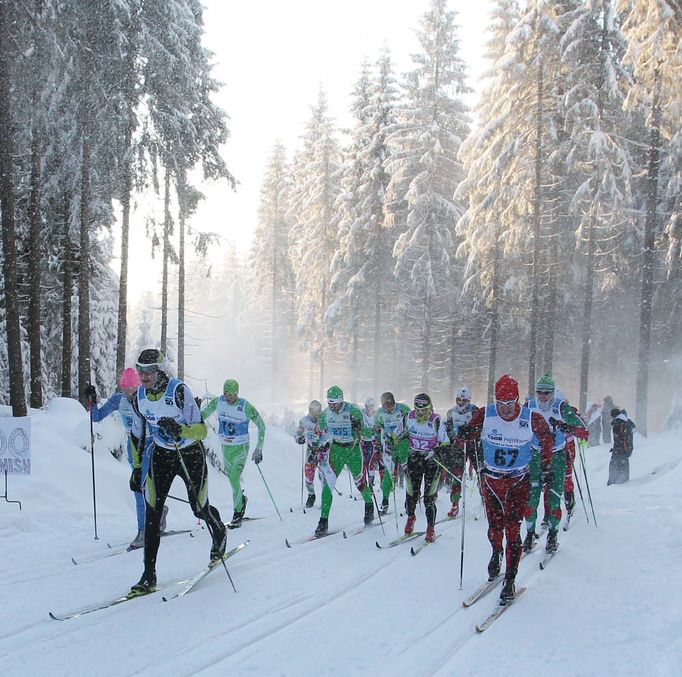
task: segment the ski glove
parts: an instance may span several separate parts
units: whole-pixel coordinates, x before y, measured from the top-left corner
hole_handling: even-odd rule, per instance
[[[136,493],[141,492],[141,469],[142,468],[138,467],[133,469],[129,482],[130,490]]]
[[[551,485],[554,480],[554,471],[550,469],[544,469],[541,474],[541,483],[544,485]]]
[[[97,400],[97,396],[95,387],[91,383],[85,386],[83,393],[86,400],[89,404],[96,404]]]
[[[252,456],[252,460],[258,465],[263,459],[263,453],[261,449],[260,448],[256,448],[253,453]]]
[[[304,444],[305,442],[305,437],[303,436],[297,436],[295,439],[296,443],[300,445]]]
[[[572,432],[572,426],[565,422],[554,418],[555,417],[549,417],[549,423],[552,427],[553,430],[558,429],[565,433]]]
[[[176,442],[180,440],[182,436],[182,426],[175,420],[169,417],[161,417],[157,423],[158,429],[162,436]]]

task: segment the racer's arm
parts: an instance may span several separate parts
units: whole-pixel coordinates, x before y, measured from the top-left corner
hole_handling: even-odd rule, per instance
[[[186,424],[182,425],[181,435],[185,438],[200,441],[205,439],[207,435],[207,427],[203,420],[201,412],[191,392],[186,384],[180,384],[176,390],[175,398],[177,406],[182,410]]]
[[[531,428],[540,446],[541,462],[543,470],[551,467],[553,445],[554,443],[554,437],[550,430],[547,422],[540,413],[533,411],[531,414]]]
[[[100,422],[113,413],[118,410],[121,398],[124,396],[122,392],[117,392],[110,397],[102,406],[99,406],[94,402],[91,408],[92,418],[93,422]]]
[[[256,448],[262,449],[264,441],[266,426],[262,418],[259,413],[251,403],[247,402],[246,403],[244,411],[247,416],[258,428],[258,440],[256,446]]]
[[[201,411],[201,415],[204,420],[210,416],[216,409],[220,397],[213,397],[210,401]]]
[[[582,440],[587,440],[589,436],[588,431],[584,423],[577,415],[569,404],[564,401],[561,406],[561,414],[565,423],[570,427],[570,433]]]

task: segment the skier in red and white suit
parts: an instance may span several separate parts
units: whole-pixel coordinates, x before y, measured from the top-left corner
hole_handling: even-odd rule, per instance
[[[506,564],[505,579],[499,602],[504,605],[515,597],[514,583],[521,555],[520,526],[528,508],[530,480],[531,441],[536,437],[539,443],[543,468],[549,468],[552,460],[553,435],[542,415],[519,404],[519,393],[517,380],[505,374],[495,383],[495,402],[474,412],[469,425],[460,429],[460,436],[471,442],[481,441],[483,449],[483,466],[481,470],[481,488],[489,524],[488,535],[493,551],[488,567],[489,579],[493,580],[500,574],[503,549],[503,539],[506,535]]]

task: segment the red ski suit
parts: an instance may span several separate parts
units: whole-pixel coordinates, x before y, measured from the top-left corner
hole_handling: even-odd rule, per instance
[[[483,467],[480,473],[480,485],[489,524],[488,537],[494,551],[502,550],[504,537],[506,534],[506,572],[515,576],[521,556],[521,543],[520,530],[521,522],[527,513],[530,487],[530,478],[529,469],[524,473],[510,477],[499,476]],[[531,412],[531,428],[540,443],[542,469],[551,468],[553,436],[545,419],[538,412]],[[466,431],[466,440],[479,442],[485,418],[486,408],[482,407],[474,413]],[[517,403],[513,417],[509,420],[518,419],[521,409]]]

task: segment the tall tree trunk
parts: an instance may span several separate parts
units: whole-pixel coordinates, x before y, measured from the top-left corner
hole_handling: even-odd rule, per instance
[[[71,371],[72,357],[72,305],[73,283],[73,257],[70,233],[70,212],[71,208],[69,196],[65,193],[63,197],[62,206],[63,221],[62,242],[63,276],[62,305],[62,346],[61,397],[72,397],[71,386],[72,375]]]
[[[178,280],[178,326],[177,349],[177,365],[178,379],[184,380],[185,322],[185,224],[187,211],[186,198],[186,176],[183,170],[179,172],[177,185],[179,209],[178,219],[179,237],[179,251],[178,255],[179,259]]]
[[[90,301],[89,297],[90,289],[90,198],[91,189],[90,182],[92,145],[91,134],[91,113],[89,103],[86,98],[83,109],[82,165],[81,170],[79,275],[78,358],[78,393],[85,404],[84,393],[85,388],[91,380],[91,358],[90,351],[91,347],[90,330]]]
[[[10,8],[11,3],[7,0],[0,0],[0,131],[0,199],[2,211],[3,270],[10,394],[13,416],[25,416],[27,412],[24,385],[23,364],[21,346],[21,333],[17,281],[17,260],[14,212],[13,179],[13,140],[11,102],[11,69]]]
[[[351,398],[353,402],[357,402],[358,392],[358,380],[359,358],[359,343],[357,315],[357,309],[356,307],[354,315],[355,316],[353,330],[352,328],[351,351]]]
[[[323,327],[320,330],[322,334],[320,339],[319,360],[319,389],[321,401],[325,401],[324,397],[326,389],[325,384],[325,364],[324,343],[325,341]],[[325,310],[327,304],[326,300],[328,284],[326,278],[323,282],[323,285],[321,303],[321,307]]]
[[[122,204],[120,269],[119,288],[117,337],[116,350],[116,378],[120,377],[125,367],[127,331],[128,268],[129,254],[129,233],[132,189],[132,161],[130,157],[132,142],[132,126],[128,125],[126,129],[124,143],[126,150],[123,173],[123,190],[121,200]]]
[[[271,283],[272,287],[271,294],[271,387],[271,400],[275,403],[277,392],[277,348],[277,303],[278,253],[277,249],[278,245],[277,229],[279,225],[279,210],[276,206],[273,221],[273,232],[271,233],[272,243],[272,276]]]
[[[430,344],[431,335],[430,328],[430,322],[431,300],[430,296],[427,292],[424,307],[422,334],[421,359],[422,364],[421,377],[421,388],[422,392],[428,392],[429,384],[429,366]]]
[[[163,238],[163,250],[161,304],[161,319],[160,348],[162,353],[166,354],[167,350],[168,305],[168,270],[170,251],[170,230],[171,226],[170,203],[170,172],[167,168],[165,172],[164,195],[164,215]]]
[[[29,247],[30,255],[28,259],[29,289],[28,328],[30,352],[30,404],[32,408],[42,408],[42,401],[41,309],[41,190],[41,134],[37,123],[34,119],[32,127],[30,194],[29,215]],[[33,110],[38,110],[38,98],[35,89],[32,96]]]
[[[381,323],[382,319],[381,314],[382,306],[381,308],[382,292],[381,286],[379,283],[376,290],[375,299],[374,324],[373,369],[373,375],[372,388],[373,392],[378,393],[380,387],[381,361]]]
[[[593,211],[590,216],[588,235],[588,247],[586,263],[586,273],[584,291],[582,340],[579,403],[579,408],[582,413],[586,411],[589,376],[592,314],[593,308],[593,296],[595,273],[595,217]]]
[[[648,385],[650,363],[650,346],[655,244],[656,222],[656,212],[658,197],[658,179],[660,163],[660,122],[661,118],[660,101],[660,76],[657,70],[655,79],[649,140],[646,199],[646,212],[644,236],[644,247],[641,259],[641,299],[638,362],[636,384],[636,410],[635,419],[640,433],[647,436]]]
[[[495,238],[493,261],[492,281],[491,288],[492,294],[490,310],[490,330],[488,380],[487,389],[487,401],[492,401],[494,396],[494,386],[496,378],[496,359],[498,347],[499,325],[499,306],[501,255],[500,236],[501,236],[499,224],[496,229]]]
[[[543,151],[542,130],[543,106],[543,67],[539,63],[537,76],[536,129],[535,154],[535,181],[533,207],[533,251],[532,274],[531,309],[529,344],[529,369],[528,374],[529,392],[533,392],[536,379],[537,339],[539,326],[540,304],[540,282],[541,216],[543,195],[542,194],[542,155]]]

